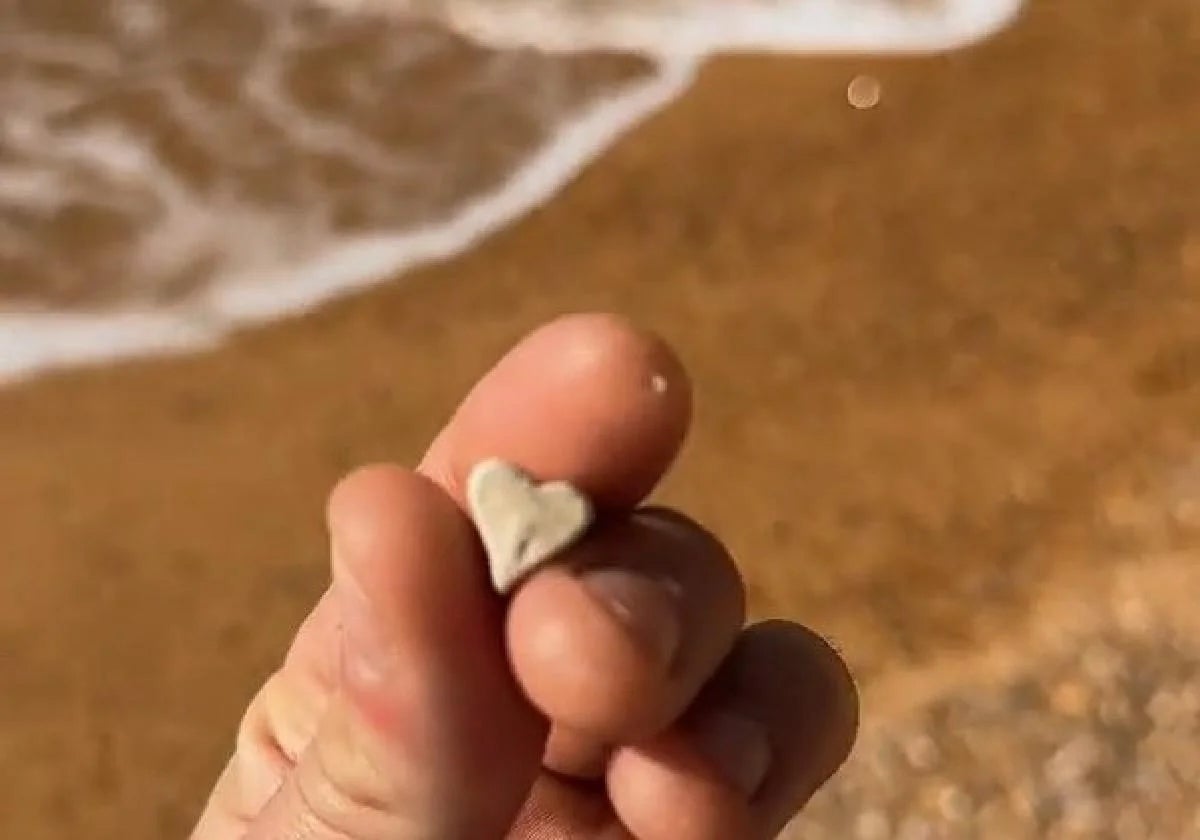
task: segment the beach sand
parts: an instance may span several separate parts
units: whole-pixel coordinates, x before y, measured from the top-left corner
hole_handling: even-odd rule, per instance
[[[230,748],[238,715],[327,578],[322,512],[325,494],[342,471],[368,460],[413,461],[472,380],[521,333],[564,310],[603,309],[626,313],[667,336],[693,371],[698,397],[696,430],[661,500],[684,507],[725,537],[747,573],[755,614],[800,618],[832,636],[858,671],[869,721],[882,721],[971,670],[999,645],[1022,654],[1060,603],[1064,615],[1099,611],[1109,582],[1144,561],[1186,567],[1200,500],[1200,168],[1197,164],[1200,11],[1187,0],[1155,0],[1131,19],[1117,4],[1036,3],[1016,29],[968,53],[906,60],[733,57],[709,66],[696,90],[630,136],[549,205],[469,254],[291,322],[244,334],[216,352],[59,374],[1,391],[0,649],[5,674],[0,716],[0,813],[7,838],[156,838],[184,836]],[[859,112],[845,102],[846,83],[860,72],[881,80],[881,104]],[[1181,611],[1166,587],[1153,612]]]

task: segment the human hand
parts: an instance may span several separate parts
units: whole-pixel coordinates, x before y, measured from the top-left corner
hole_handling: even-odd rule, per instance
[[[858,724],[856,691],[841,659],[814,633],[790,622],[772,621],[744,628],[744,585],[720,542],[680,514],[638,507],[674,459],[690,421],[690,389],[680,363],[661,343],[611,316],[587,315],[559,319],[528,336],[477,384],[414,472],[393,465],[362,468],[340,481],[328,504],[333,582],[299,629],[283,663],[252,701],[239,729],[234,755],[217,783],[191,840],[766,840],[773,837],[843,762]],[[482,549],[465,509],[464,486],[472,465],[491,456],[513,462],[541,479],[566,479],[591,497],[601,515],[596,526],[561,558],[533,575],[505,601],[490,588]]]

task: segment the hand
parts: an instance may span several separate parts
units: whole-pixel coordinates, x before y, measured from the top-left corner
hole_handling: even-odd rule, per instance
[[[793,623],[774,621],[743,628],[745,592],[735,566],[719,542],[681,514],[637,507],[673,461],[690,421],[690,388],[679,362],[660,342],[607,315],[565,317],[531,334],[478,383],[414,472],[395,466],[364,467],[340,481],[328,503],[333,582],[301,626],[280,669],[264,684],[243,719],[232,758],[218,782],[191,840],[762,840],[773,837],[845,759],[857,728],[857,696],[843,662],[817,635]],[[514,462],[541,479],[568,479],[592,498],[601,513],[599,524],[559,562],[537,572],[505,602],[490,589],[481,545],[464,510],[463,484],[472,465],[491,455]]]

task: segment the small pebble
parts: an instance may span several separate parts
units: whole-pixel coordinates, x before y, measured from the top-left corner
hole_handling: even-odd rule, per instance
[[[784,840],[820,840],[842,836],[862,840],[966,840],[970,838],[1014,840],[1180,840],[1200,835],[1200,652],[1195,642],[1170,635],[1158,625],[1115,620],[1110,628],[1032,659],[1004,685],[974,686],[938,698],[903,719],[869,731],[845,767],[796,821]]]
[[[906,744],[904,751],[909,764],[915,769],[922,770],[929,770],[936,766],[939,758],[939,753],[936,743],[927,735],[921,734],[916,737]]]
[[[854,837],[858,840],[887,840],[891,832],[891,825],[885,814],[877,810],[867,810],[856,816]]]
[[[878,79],[869,75],[859,75],[852,79],[847,88],[846,94],[848,103],[857,110],[865,110],[874,108],[880,103],[882,92],[882,85]]]
[[[1068,717],[1081,717],[1087,713],[1090,702],[1090,693],[1086,685],[1079,680],[1069,679],[1061,682],[1056,685],[1051,695],[1051,704],[1058,713]]]
[[[1055,789],[1066,789],[1078,784],[1093,772],[1102,758],[1102,746],[1091,732],[1078,735],[1053,754],[1045,767],[1045,778]]]
[[[938,809],[942,817],[947,821],[956,823],[965,821],[970,817],[972,806],[971,798],[963,791],[954,785],[946,785],[939,791],[937,799]]]

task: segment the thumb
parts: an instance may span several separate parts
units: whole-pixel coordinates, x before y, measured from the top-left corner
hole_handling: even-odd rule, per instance
[[[325,704],[314,704],[310,698],[282,698],[273,704],[322,709],[311,736],[260,811],[245,823],[244,840],[433,840],[505,836],[535,779],[546,735],[546,724],[524,700],[510,672],[503,644],[501,607],[487,587],[475,537],[464,515],[441,489],[419,475],[394,467],[375,467],[352,474],[333,492],[329,515],[334,552],[332,598],[340,617],[325,643],[336,647],[337,670]],[[281,691],[312,685],[317,681],[275,680]]]

